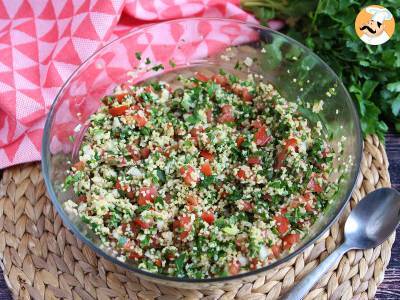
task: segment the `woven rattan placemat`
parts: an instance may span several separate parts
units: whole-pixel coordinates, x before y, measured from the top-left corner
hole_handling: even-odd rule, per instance
[[[388,163],[384,147],[375,136],[368,136],[364,142],[364,153],[361,166],[361,173],[353,196],[339,221],[315,244],[283,266],[252,282],[240,285],[230,286],[226,289],[206,290],[185,290],[158,285],[139,279],[133,274],[99,257],[66,229],[47,196],[39,164],[25,164],[5,170],[0,185],[0,256],[6,280],[15,298],[20,299],[139,299],[196,299],[204,297],[208,299],[276,299],[299,279],[311,270],[341,242],[343,221],[355,204],[367,193],[377,188],[390,186]],[[395,238],[395,233],[378,248],[365,251],[351,251],[343,257],[335,268],[325,275],[309,294],[306,299],[365,299],[374,297],[377,287],[383,279],[385,269],[390,259],[391,248]]]

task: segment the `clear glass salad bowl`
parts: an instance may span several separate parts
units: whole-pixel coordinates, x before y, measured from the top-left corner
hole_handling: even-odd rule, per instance
[[[258,276],[286,263],[292,258],[302,252],[325,232],[341,213],[351,194],[358,175],[362,150],[362,143],[359,121],[355,107],[345,88],[337,76],[322,60],[301,44],[286,36],[262,26],[226,19],[208,19],[194,18],[173,21],[141,27],[114,41],[99,50],[80,66],[65,83],[59,92],[49,112],[44,131],[42,151],[42,167],[46,185],[50,197],[66,226],[98,254],[148,280],[181,288],[209,288],[235,284],[245,281],[252,281]],[[72,191],[63,191],[61,187],[71,163],[77,160],[79,146],[86,128],[88,119],[98,108],[102,97],[111,93],[116,86],[127,82],[139,83],[151,78],[172,82],[178,74],[192,74],[197,71],[207,74],[216,73],[222,68],[242,78],[250,73],[261,74],[263,81],[272,83],[283,96],[290,101],[302,101],[304,105],[303,114],[313,122],[320,121],[331,138],[331,144],[336,150],[340,141],[344,150],[335,163],[342,173],[336,175],[342,178],[339,191],[335,196],[326,212],[319,217],[309,233],[294,249],[266,267],[233,276],[205,279],[178,278],[143,271],[131,264],[118,260],[113,250],[104,248],[91,230],[78,218],[71,215],[64,209],[63,204],[67,199],[76,199]],[[323,109],[318,115],[307,109],[323,99]],[[248,66],[240,70],[234,67],[238,60]]]

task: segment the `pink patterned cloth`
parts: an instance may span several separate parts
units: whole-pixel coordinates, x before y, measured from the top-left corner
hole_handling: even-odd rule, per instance
[[[80,64],[103,45],[140,25],[166,20],[189,17],[223,17],[256,22],[254,18],[240,9],[238,0],[111,0],[2,0],[0,4],[0,168],[31,161],[40,160],[41,141],[46,115],[60,87]]]

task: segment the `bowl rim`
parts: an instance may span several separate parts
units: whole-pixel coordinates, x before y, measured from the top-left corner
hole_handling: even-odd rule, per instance
[[[356,107],[346,88],[340,79],[330,66],[309,48],[292,38],[282,33],[256,23],[247,22],[239,20],[226,18],[200,17],[192,17],[194,18],[175,19],[162,22],[142,25],[134,29],[101,47],[92,54],[74,70],[58,91],[56,96],[47,115],[42,138],[41,158],[41,165],[45,184],[51,200],[64,223],[65,226],[70,230],[92,249],[95,253],[124,268],[150,279],[166,282],[186,283],[190,284],[223,283],[261,274],[278,266],[283,264],[301,253],[323,235],[341,215],[355,188],[360,171],[361,162],[363,147],[361,127],[360,121]],[[337,82],[339,87],[343,89],[347,99],[345,101],[350,102],[350,108],[355,119],[355,124],[357,151],[355,159],[355,172],[353,177],[350,182],[350,187],[345,194],[341,203],[326,224],[309,241],[286,256],[264,267],[231,276],[217,277],[198,279],[186,277],[175,277],[162,274],[149,272],[126,263],[108,254],[84,235],[70,219],[63,208],[60,202],[58,201],[49,176],[49,164],[46,158],[50,155],[49,148],[49,136],[55,108],[66,87],[77,73],[98,53],[129,36],[135,34],[148,28],[162,24],[169,24],[178,22],[193,21],[201,21],[203,20],[226,22],[234,23],[244,25],[268,32],[281,37],[301,48],[306,52],[316,57],[318,61],[322,64]]]

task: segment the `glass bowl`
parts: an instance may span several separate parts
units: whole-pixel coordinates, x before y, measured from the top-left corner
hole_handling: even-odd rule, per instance
[[[42,168],[47,189],[51,199],[66,226],[98,254],[148,280],[180,288],[210,288],[236,284],[245,281],[251,281],[276,267],[281,266],[303,251],[324,233],[341,213],[354,188],[359,170],[362,150],[362,141],[358,116],[354,105],[344,86],[332,70],[317,56],[308,49],[291,38],[262,26],[226,19],[214,19],[194,18],[173,21],[141,27],[112,42],[96,52],[73,73],[60,90],[49,112],[44,131],[42,150]],[[71,163],[77,160],[79,146],[86,128],[89,116],[95,112],[101,103],[100,99],[105,95],[110,94],[116,85],[128,82],[139,83],[155,77],[171,83],[177,74],[192,74],[197,71],[207,74],[218,73],[220,67],[242,78],[250,72],[262,74],[263,81],[272,83],[283,96],[290,101],[303,101],[305,107],[311,107],[320,100],[324,100],[324,108],[319,114],[312,114],[310,110],[305,109],[304,114],[313,122],[321,121],[325,129],[332,137],[331,143],[334,148],[338,149],[338,143],[343,142],[343,152],[335,163],[338,166],[347,166],[338,191],[327,210],[312,227],[309,233],[294,249],[266,267],[233,276],[207,279],[178,278],[152,273],[138,269],[134,265],[118,260],[111,249],[104,249],[94,234],[80,219],[69,214],[62,206],[67,199],[76,199],[72,191],[63,191],[61,187]],[[243,62],[248,66],[241,70],[235,69],[236,61]],[[154,70],[150,67],[163,64],[164,69]],[[146,64],[145,58],[149,58],[152,64]]]

